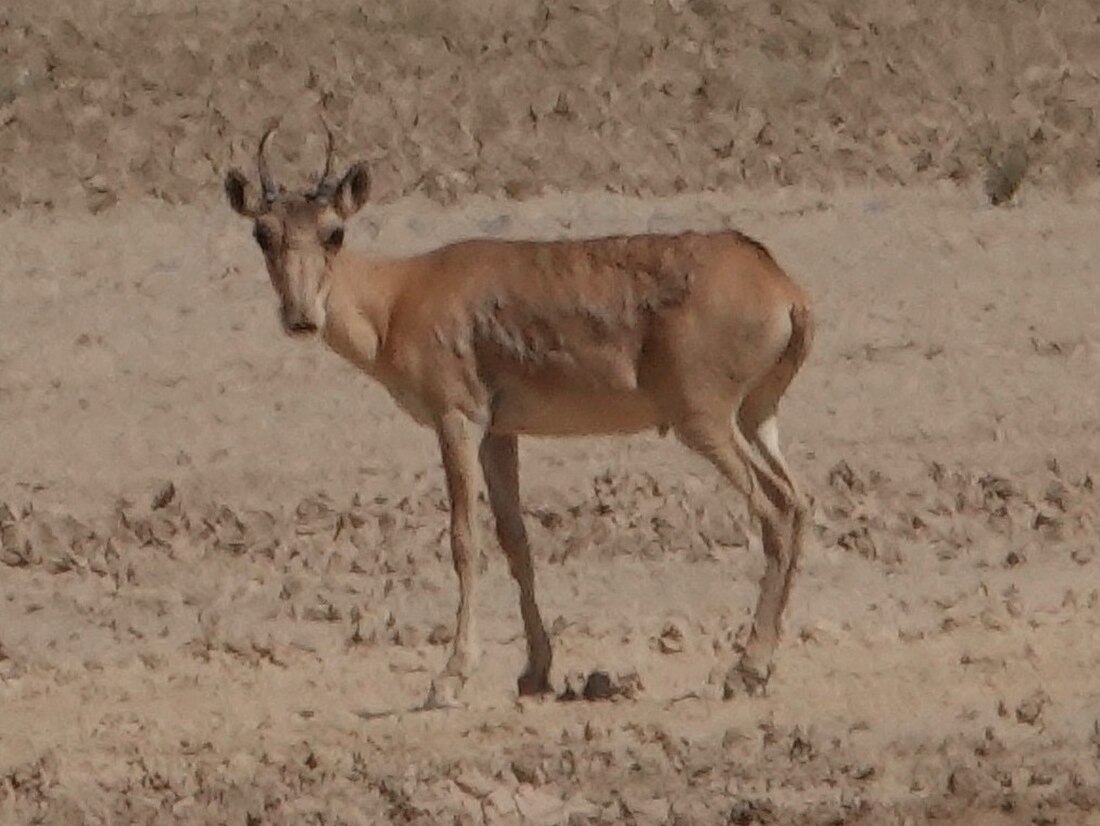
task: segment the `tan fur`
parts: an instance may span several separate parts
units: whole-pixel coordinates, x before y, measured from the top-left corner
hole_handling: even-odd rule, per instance
[[[233,206],[285,241],[265,254],[289,333],[315,326],[328,346],[381,383],[409,416],[438,433],[451,503],[451,543],[461,590],[455,641],[448,667],[434,684],[430,704],[451,704],[479,656],[472,614],[478,539],[475,512],[481,475],[487,483],[499,540],[519,585],[529,663],[520,681],[521,694],[549,690],[550,646],[535,599],[533,570],[519,503],[516,437],[627,434],[654,428],[673,430],[684,443],[710,460],[745,497],[761,522],[767,565],[748,645],[727,679],[727,697],[742,685],[759,691],[766,683],[802,541],[805,507],[777,444],[775,416],[779,400],[810,351],[813,325],[807,298],[761,245],[738,233],[651,235],[551,242],[470,240],[412,258],[380,259],[323,247],[322,240],[367,198],[363,167],[354,167],[341,183],[310,195],[281,195],[261,206],[249,205],[249,188],[240,173],[232,172],[226,186]]]

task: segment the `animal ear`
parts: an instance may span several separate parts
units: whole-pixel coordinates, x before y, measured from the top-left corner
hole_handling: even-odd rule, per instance
[[[332,203],[338,214],[344,219],[355,213],[364,205],[368,198],[370,189],[370,176],[368,167],[365,162],[359,162],[352,166],[337,186],[333,196]]]
[[[254,189],[244,174],[236,169],[231,169],[226,176],[224,184],[226,194],[232,208],[240,215],[251,218],[260,213],[260,205]]]

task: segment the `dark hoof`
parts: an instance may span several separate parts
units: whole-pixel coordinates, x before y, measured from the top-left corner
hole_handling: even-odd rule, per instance
[[[547,675],[536,675],[525,671],[518,679],[517,683],[518,693],[520,697],[531,696],[539,696],[553,692]]]

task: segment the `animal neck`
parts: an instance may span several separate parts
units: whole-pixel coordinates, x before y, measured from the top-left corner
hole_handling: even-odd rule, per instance
[[[336,352],[360,368],[373,373],[377,356],[388,330],[397,288],[386,269],[370,259],[350,251],[345,251],[332,264],[331,278],[326,304],[325,341]]]

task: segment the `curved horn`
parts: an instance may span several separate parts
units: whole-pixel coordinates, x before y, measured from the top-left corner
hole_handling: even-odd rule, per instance
[[[324,192],[334,187],[335,182],[331,179],[335,152],[335,137],[326,119],[322,115],[321,120],[327,136],[327,143],[325,165],[317,187],[318,192]]]
[[[259,144],[257,163],[263,194],[266,201],[270,202],[276,199],[278,192],[278,188],[271,175],[266,156],[266,148],[269,140],[276,131],[278,126],[271,126],[264,134]]]

